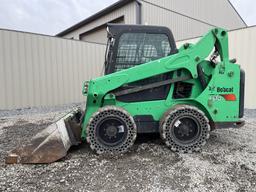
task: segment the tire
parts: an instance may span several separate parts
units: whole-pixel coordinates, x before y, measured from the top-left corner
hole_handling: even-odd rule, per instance
[[[162,118],[160,122],[160,135],[165,144],[173,151],[177,152],[186,153],[190,153],[200,151],[202,147],[207,143],[205,142],[209,139],[210,133],[210,128],[209,121],[205,114],[200,110],[194,106],[186,105],[177,105],[165,113]]]
[[[137,130],[135,122],[132,116],[128,112],[123,109],[119,107],[113,106],[108,106],[101,108],[95,113],[91,117],[87,126],[87,141],[90,145],[90,148],[98,154],[113,154],[111,153],[117,154],[124,153],[134,144],[137,134]]]

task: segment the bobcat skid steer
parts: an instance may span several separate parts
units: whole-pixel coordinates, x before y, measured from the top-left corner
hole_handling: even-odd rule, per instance
[[[245,74],[235,60],[229,58],[228,49],[228,34],[226,30],[219,28],[212,29],[195,44],[185,44],[177,50],[174,38],[170,30],[165,27],[154,26],[109,24],[107,28],[108,34],[108,42],[106,47],[105,72],[103,76],[84,82],[82,89],[83,95],[87,97],[85,108],[74,110],[32,138],[31,143],[17,148],[10,152],[6,159],[6,163],[50,163],[58,160],[65,156],[72,145],[78,145],[83,142],[87,142],[92,150],[99,154],[116,154],[125,153],[134,143],[138,133],[159,133],[164,143],[173,151],[187,153],[200,150],[205,144],[211,131],[217,128],[240,127],[245,123],[241,120],[244,112],[244,90]]]

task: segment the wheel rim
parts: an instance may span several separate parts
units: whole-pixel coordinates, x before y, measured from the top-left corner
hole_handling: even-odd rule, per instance
[[[128,133],[128,130],[126,125],[125,122],[120,119],[116,117],[109,117],[100,121],[98,125],[96,127],[96,138],[98,138],[99,142],[107,146],[117,146],[123,143],[123,142],[126,138]]]
[[[201,132],[201,128],[199,123],[197,119],[191,116],[183,116],[177,118],[172,125],[171,132],[171,133],[173,136],[174,141],[176,141],[179,143],[185,144],[189,144],[195,142],[200,136]]]

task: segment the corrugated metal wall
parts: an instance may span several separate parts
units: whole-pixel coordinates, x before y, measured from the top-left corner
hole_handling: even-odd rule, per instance
[[[0,30],[0,85],[1,89],[0,94],[0,109],[7,109],[37,106],[49,106],[83,101],[84,99],[81,93],[81,89],[83,81],[99,75],[102,69],[104,59],[105,45],[95,44],[47,36],[11,31]],[[255,76],[256,68],[255,55],[256,49],[254,43],[256,40],[256,27],[244,29],[229,32],[230,54],[231,58],[237,58],[237,60],[246,71],[246,93],[245,106],[248,108],[256,108],[256,95]],[[178,46],[186,42],[196,42],[198,39],[189,40],[178,42]]]
[[[215,26],[217,26],[229,29],[234,29],[241,28],[246,26],[239,16],[228,1],[228,0],[187,0],[142,0],[142,24],[155,25],[160,25],[169,27],[172,31],[176,39],[178,40],[196,37],[204,33],[209,29]]]
[[[186,17],[183,17],[172,12],[169,12],[163,9],[159,8],[147,3],[143,3],[142,10],[143,14],[142,18],[143,24],[154,25],[166,26],[171,29],[172,32],[175,38],[175,39],[179,40],[180,39],[184,39],[193,37],[198,36],[206,31],[210,28],[210,26],[190,19]]]
[[[255,44],[256,40],[256,26],[253,27],[231,31],[229,33],[229,50],[230,58],[236,58],[238,63],[242,66],[246,73],[245,92],[245,107],[248,108],[256,108],[256,80],[255,76],[256,70],[256,63],[255,58],[256,48]],[[178,47],[187,42],[194,43],[196,43],[199,39],[200,38],[197,38],[193,39],[176,42]]]
[[[13,31],[0,30],[0,85],[1,89],[0,94],[0,109],[6,109],[27,107],[36,106],[47,106],[84,101],[81,91],[83,81],[99,75],[103,65],[104,59],[105,45],[88,43],[80,41],[69,40],[53,37]]]

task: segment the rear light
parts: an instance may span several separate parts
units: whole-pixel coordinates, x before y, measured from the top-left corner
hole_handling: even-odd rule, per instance
[[[236,95],[234,94],[222,94],[221,96],[227,101],[236,101]]]

